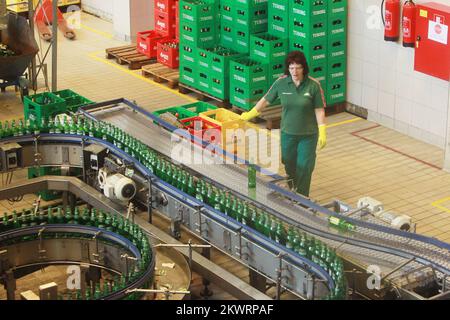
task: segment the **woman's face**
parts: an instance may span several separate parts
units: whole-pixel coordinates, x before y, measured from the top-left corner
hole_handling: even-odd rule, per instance
[[[293,63],[289,65],[289,70],[290,74],[292,77],[292,79],[298,81],[298,80],[302,80],[304,75],[303,74],[303,67],[301,64]]]

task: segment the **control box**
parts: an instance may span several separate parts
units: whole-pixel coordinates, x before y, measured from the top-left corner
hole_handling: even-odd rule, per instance
[[[106,156],[107,149],[101,146],[94,144],[92,144],[83,149],[83,153],[84,161],[84,165],[86,169],[98,170],[104,166],[104,160]]]
[[[450,81],[450,39],[449,35],[450,17],[450,6],[433,2],[418,4],[416,12],[416,38],[415,53],[414,70],[442,79],[446,81]]]
[[[2,143],[0,146],[0,171],[5,172],[22,166],[22,148],[19,144],[15,143]]]

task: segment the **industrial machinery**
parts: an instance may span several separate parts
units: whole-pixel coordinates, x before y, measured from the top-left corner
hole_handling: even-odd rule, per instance
[[[401,230],[403,224],[393,223],[395,219],[377,218],[378,213],[383,212],[381,204],[366,197],[356,209],[344,204],[335,205],[332,210],[288,190],[279,183],[283,178],[272,173],[271,179],[257,177],[256,192],[251,195],[247,187],[247,171],[238,165],[217,163],[217,154],[205,154],[200,141],[190,146],[193,154],[208,157],[208,164],[185,164],[172,161],[171,152],[179,142],[170,135],[177,128],[124,99],[118,99],[81,108],[76,116],[83,120],[77,134],[41,132],[37,134],[3,138],[3,142],[19,144],[23,153],[21,167],[33,166],[36,152],[40,154],[40,165],[56,164],[83,168],[83,183],[73,182],[69,187],[60,185],[66,177],[53,177],[45,184],[44,177],[38,178],[39,187],[69,190],[79,198],[104,206],[105,200],[111,207],[124,205],[123,200],[132,201],[137,207],[146,208],[149,219],[135,220],[143,229],[150,228],[155,211],[170,221],[172,233],[189,232],[249,268],[250,285],[264,293],[268,282],[276,287],[275,298],[279,299],[283,292],[288,292],[301,299],[347,299],[349,292],[371,299],[448,299],[450,295],[448,276],[450,272],[450,245],[436,239]],[[223,270],[217,270],[206,259],[193,264],[193,268],[229,287],[233,285],[232,277]],[[0,192],[0,198],[13,196],[18,188],[12,186]],[[241,286],[240,296],[250,297],[250,291],[242,292],[245,287]],[[126,185],[130,191],[119,197]],[[100,188],[110,199],[99,194]],[[92,126],[95,130],[82,131]],[[369,207],[373,214],[366,214]]]
[[[23,75],[38,51],[38,46],[31,31],[26,19],[20,16],[10,13],[3,17],[3,19],[7,20],[7,28],[0,31],[0,43],[8,46],[15,54],[8,56],[0,56],[0,81],[1,79],[0,88],[4,91],[6,87],[14,85],[20,89],[20,93],[22,98],[28,94],[28,88],[29,84],[27,79]]]

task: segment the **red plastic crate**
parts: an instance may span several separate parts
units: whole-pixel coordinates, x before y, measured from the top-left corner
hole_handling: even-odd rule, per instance
[[[158,33],[163,34],[167,37],[171,37],[175,36],[175,23],[176,25],[174,12],[168,13],[163,12],[155,9],[155,17],[154,15],[155,23],[155,31],[160,32]]]
[[[192,135],[208,143],[208,144],[221,145],[221,128],[219,125],[198,116],[189,118],[179,120],[184,125],[185,129]],[[200,145],[200,143],[193,140],[191,141]]]
[[[159,11],[167,13],[174,12],[176,8],[175,5],[178,5],[178,2],[174,0],[155,0],[154,3],[154,10],[159,10]]]
[[[157,54],[157,41],[165,37],[161,34],[153,30],[139,32],[137,32],[137,51],[145,55],[150,58],[156,58]]]
[[[179,53],[178,40],[170,38],[165,38],[157,42],[157,61],[162,64],[167,66],[173,69],[179,67]],[[167,44],[174,43],[178,46],[176,48],[172,48]]]

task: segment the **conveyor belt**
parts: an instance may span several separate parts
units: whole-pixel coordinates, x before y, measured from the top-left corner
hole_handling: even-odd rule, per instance
[[[449,244],[437,240],[384,227],[377,226],[357,220],[357,231],[343,235],[327,224],[326,215],[316,215],[312,212],[284,197],[276,197],[269,183],[259,178],[257,184],[256,202],[270,211],[283,216],[284,220],[320,237],[329,244],[336,246],[340,245],[340,250],[347,255],[363,257],[376,262],[385,272],[414,257],[416,262],[412,262],[398,272],[416,268],[421,265],[431,265],[440,272],[450,275],[450,261]],[[171,134],[160,126],[155,125],[149,113],[129,103],[122,102],[114,105],[114,109],[89,112],[97,119],[111,123],[132,135],[159,152],[170,157],[172,148],[176,145],[171,140]],[[190,168],[233,191],[247,197],[247,180],[246,171],[235,165],[215,164],[217,165],[189,165]],[[329,212],[328,210],[315,205],[320,213]],[[168,124],[157,119],[162,125],[171,128]],[[194,147],[195,152],[200,152],[202,148]],[[392,276],[399,275],[395,272]]]

